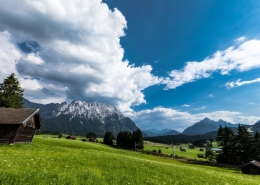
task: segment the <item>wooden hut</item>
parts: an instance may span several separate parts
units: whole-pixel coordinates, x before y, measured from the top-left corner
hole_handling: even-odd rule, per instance
[[[4,108],[0,108],[0,144],[4,144],[23,143],[31,143],[33,138],[36,131],[37,130],[41,128],[41,123],[40,110],[38,109],[24,109]]]
[[[242,173],[247,174],[259,174],[260,176],[260,162],[254,160],[252,161],[251,161],[247,163],[242,166],[241,165],[241,169]]]
[[[65,138],[67,139],[76,140],[76,136],[75,136],[70,135]]]

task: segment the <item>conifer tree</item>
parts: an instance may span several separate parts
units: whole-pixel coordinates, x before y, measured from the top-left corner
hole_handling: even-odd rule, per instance
[[[104,142],[103,140],[104,144],[110,145],[113,145],[113,141],[114,137],[112,133],[113,132],[106,132],[105,136],[104,137]]]
[[[222,151],[218,156],[217,160],[219,163],[230,164],[235,164],[236,161],[234,157],[235,156],[234,152],[235,142],[235,135],[233,131],[229,128],[226,126],[225,126],[222,131],[222,137],[219,142],[222,147]]]
[[[222,146],[223,144],[222,140],[223,138],[223,129],[221,125],[220,126],[218,130],[217,135],[217,136],[216,140],[219,146]]]
[[[236,145],[234,151],[235,149],[236,155],[235,157],[237,161],[237,164],[242,164],[247,162],[251,160],[252,156],[252,152],[251,151],[253,147],[253,139],[251,135],[244,126],[241,126],[240,123],[237,129],[237,133],[235,141],[236,141]]]
[[[11,74],[11,75],[6,78],[2,84],[0,84],[0,107],[11,108],[22,108],[23,106],[22,99],[23,95],[23,91],[24,91],[20,86],[18,79],[16,78],[14,73]]]
[[[252,150],[253,156],[251,157],[255,160],[258,160],[259,162],[260,158],[260,136],[259,132],[256,131],[254,134],[253,143],[254,143],[253,146],[253,152]]]
[[[132,141],[132,133],[128,131],[124,131],[122,132],[120,131],[117,137],[117,145],[122,148],[127,148],[129,149],[134,147],[134,145]]]
[[[134,130],[132,136],[132,140],[133,146],[137,149],[142,149],[144,148],[143,143],[143,138],[142,131],[139,129],[135,131]]]
[[[205,158],[210,162],[214,162],[215,164],[217,156],[216,154],[212,149],[212,143],[209,141],[207,141],[205,151]]]

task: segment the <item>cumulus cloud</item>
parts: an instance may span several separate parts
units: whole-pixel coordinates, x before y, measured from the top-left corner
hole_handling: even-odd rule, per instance
[[[243,41],[246,39],[240,38],[234,47],[233,45],[227,49],[223,51],[218,51],[212,55],[199,62],[197,61],[187,62],[183,69],[177,70],[173,70],[169,73],[169,77],[164,80],[164,82],[166,85],[165,89],[174,89],[186,83],[189,83],[203,78],[207,78],[211,77],[214,72],[218,72],[223,75],[227,75],[230,71],[235,70],[241,72],[250,70],[256,68],[260,68],[260,40],[255,40]]]
[[[238,80],[234,82],[227,82],[225,85],[226,87],[230,89],[233,88],[245,85],[248,85],[254,83],[260,82],[260,78],[258,78],[253,80],[247,81],[241,81],[241,79]]]
[[[146,102],[142,90],[150,86],[160,83],[163,80],[151,74],[152,68],[150,65],[137,66],[129,65],[129,61],[123,61],[124,51],[120,44],[120,37],[124,36],[127,25],[125,18],[118,9],[110,10],[107,5],[100,0],[71,0],[65,2],[61,0],[48,0],[44,1],[36,0],[27,0],[22,2],[12,1],[0,1],[0,74],[1,79],[7,76],[12,72],[17,72],[23,88],[25,89],[25,97],[32,101],[41,103],[58,102],[73,99],[80,99],[89,102],[97,101],[111,104],[118,107],[122,111],[126,113],[131,111],[130,107],[141,104]]]
[[[137,125],[141,128],[149,129],[150,128],[158,128],[156,129],[171,128],[179,131],[183,131],[186,128],[203,119],[206,117],[215,121],[217,121],[220,119],[233,123],[252,124],[256,123],[260,118],[260,117],[252,116],[244,116],[239,112],[223,111],[219,111],[204,113],[192,114],[188,112],[180,111],[168,108],[160,107],[156,107],[153,109],[149,109],[140,111],[135,113],[137,115],[133,116],[133,119]]]
[[[17,73],[16,68],[15,69],[16,62],[22,55],[19,50],[15,47],[10,36],[10,35],[11,34],[6,31],[2,32],[0,32],[0,79],[1,81],[12,73]]]

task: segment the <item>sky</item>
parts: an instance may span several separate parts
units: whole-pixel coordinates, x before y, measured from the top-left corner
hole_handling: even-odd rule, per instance
[[[253,124],[260,119],[260,0],[202,0],[198,1],[186,0],[133,0],[129,1],[115,0],[42,0],[6,1],[0,0],[0,82],[14,72],[24,90],[24,97],[32,102],[47,104],[52,102],[59,103],[76,99],[85,101],[89,103],[94,102],[106,103],[116,107],[126,116],[130,117],[140,129],[162,129],[167,128],[181,131],[206,117],[216,121],[220,119],[233,123]]]

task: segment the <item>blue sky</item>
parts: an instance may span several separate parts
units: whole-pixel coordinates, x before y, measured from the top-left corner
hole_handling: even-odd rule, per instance
[[[253,124],[260,119],[260,33],[260,2],[256,0],[247,1],[241,0],[226,1],[222,0],[202,0],[198,1],[184,0],[180,1],[174,0],[157,1],[137,0],[125,1],[119,0],[65,1],[44,1],[29,0],[24,3],[17,3],[0,1],[0,54],[0,81],[8,76],[11,72],[15,72],[25,90],[25,98],[35,102],[44,103],[70,101],[76,99],[92,102],[96,101],[113,105],[135,121],[141,129],[157,128],[158,129],[169,128],[181,131],[196,122],[206,117],[217,121],[221,119],[235,123]]]

